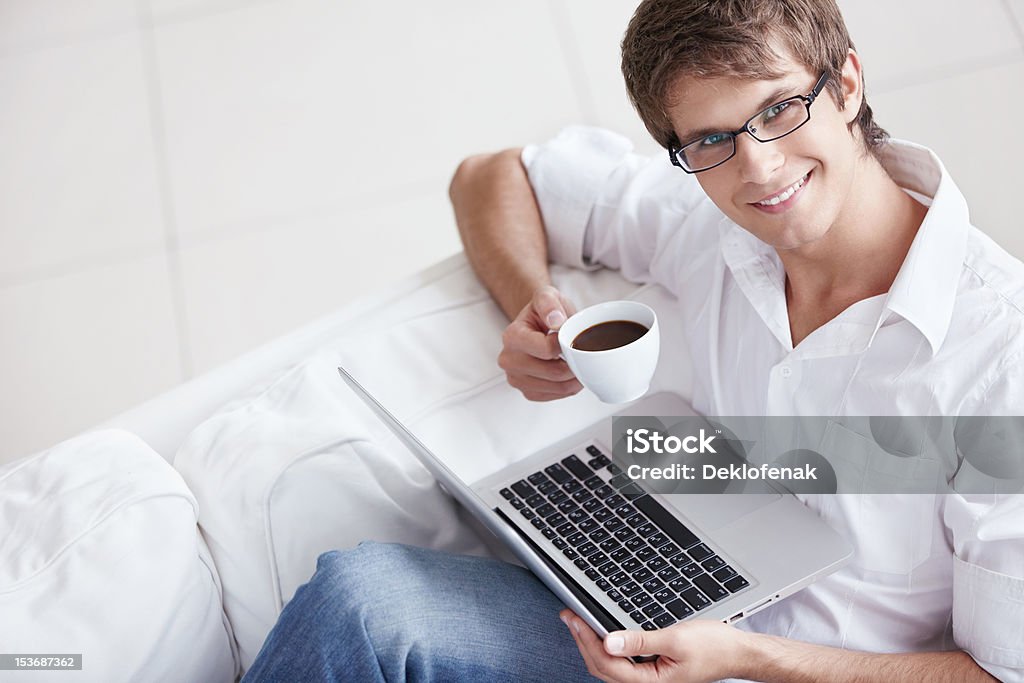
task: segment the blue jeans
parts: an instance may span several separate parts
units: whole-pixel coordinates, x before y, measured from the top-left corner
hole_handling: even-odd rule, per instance
[[[352,550],[327,552],[319,557],[313,578],[298,589],[264,643],[242,683],[262,681],[299,682],[330,681],[363,682],[404,681],[593,681],[567,629],[557,616],[563,604],[527,570],[497,560],[460,556],[403,545],[364,543]]]

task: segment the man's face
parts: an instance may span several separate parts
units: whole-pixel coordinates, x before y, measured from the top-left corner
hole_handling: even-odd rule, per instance
[[[736,155],[724,164],[696,175],[707,196],[733,221],[776,249],[794,249],[813,243],[825,235],[846,210],[846,201],[855,177],[862,146],[846,127],[859,108],[859,98],[841,111],[826,89],[811,107],[811,119],[804,126],[784,138],[762,144],[744,132],[736,138]],[[732,78],[698,79],[683,77],[675,84],[676,99],[668,111],[678,137],[684,145],[696,138],[691,131],[708,130],[730,131],[738,129],[750,117],[768,105],[796,95],[807,95],[820,75],[790,59],[781,57],[777,69],[784,74],[778,79],[754,81]],[[771,206],[757,203],[788,192],[795,186],[799,188],[786,200]],[[844,84],[851,70],[856,83],[860,83],[855,56],[844,69]]]

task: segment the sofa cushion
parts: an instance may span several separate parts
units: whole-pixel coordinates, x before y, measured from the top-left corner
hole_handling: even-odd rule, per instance
[[[197,504],[178,473],[136,436],[122,431],[106,430],[87,433],[30,457],[0,467],[0,642],[5,653],[82,653],[82,670],[72,675],[76,681],[234,681],[238,669],[229,625],[222,610],[219,577],[197,526]],[[3,680],[44,680],[45,673],[6,671]]]

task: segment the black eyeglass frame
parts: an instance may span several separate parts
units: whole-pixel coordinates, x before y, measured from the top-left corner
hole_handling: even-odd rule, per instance
[[[810,121],[811,117],[810,107],[821,93],[829,79],[828,73],[824,71],[810,92],[806,95],[800,95],[788,98],[770,105],[759,111],[744,123],[742,127],[734,131],[722,131],[710,135],[729,135],[732,143],[732,151],[729,156],[714,165],[695,170],[687,169],[678,158],[678,154],[691,145],[699,142],[708,136],[706,135],[680,146],[670,145],[668,150],[671,163],[690,175],[713,169],[725,163],[734,157],[736,153],[736,137],[745,131],[754,139],[762,143],[774,141],[791,134]],[[767,139],[760,139],[750,127],[751,122],[763,115],[769,109],[794,100],[800,100],[806,107],[807,117],[802,123],[786,133]]]

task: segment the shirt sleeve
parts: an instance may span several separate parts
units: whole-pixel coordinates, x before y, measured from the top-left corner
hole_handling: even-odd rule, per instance
[[[998,479],[990,478],[991,486],[987,491],[976,480],[963,492],[946,495],[944,519],[952,538],[954,554],[952,627],[955,644],[971,655],[979,665],[1001,681],[1024,683],[1024,492],[1024,465],[1000,457],[976,462]],[[1018,353],[1007,362],[998,365],[997,379],[984,387],[984,400],[967,420],[983,420],[992,437],[975,442],[981,449],[994,447],[997,439],[1015,458],[1024,458],[1024,418],[1013,416],[1024,408],[1024,370]],[[973,456],[967,454],[962,470],[970,465]]]
[[[649,157],[634,153],[632,144],[626,137],[598,128],[575,126],[566,129],[548,143],[525,147],[521,157],[540,208],[547,236],[549,257],[553,262],[588,269],[604,266],[620,270],[625,278],[638,282],[658,281],[672,289],[669,282],[661,282],[657,267],[659,260],[666,274],[680,265],[666,262],[686,255],[686,248],[667,250],[669,242],[682,233],[696,237],[698,230],[680,230],[698,207],[705,206],[702,225],[715,225],[715,242],[717,246],[717,223],[721,217],[694,178],[671,165],[666,154]]]

